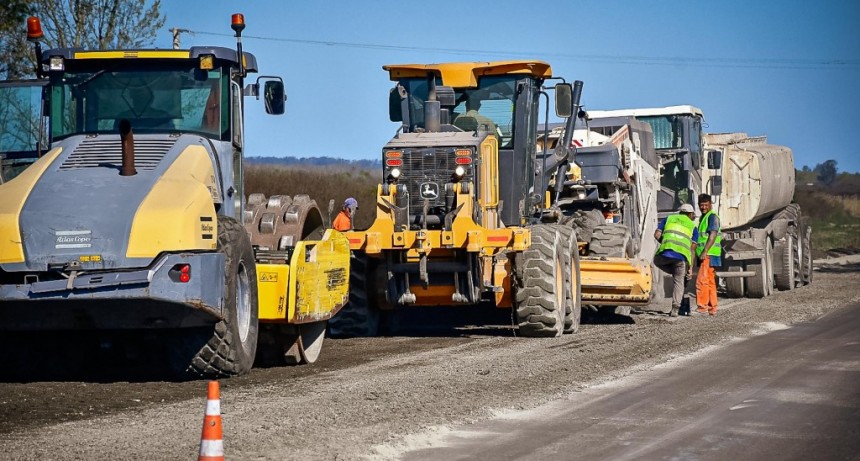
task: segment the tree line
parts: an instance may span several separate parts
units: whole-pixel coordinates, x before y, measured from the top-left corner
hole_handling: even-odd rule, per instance
[[[144,48],[152,45],[158,32],[165,24],[166,16],[161,13],[161,0],[1,0],[0,5],[0,79],[19,79],[32,78],[35,73],[36,59],[32,45],[27,42],[26,18],[33,15],[40,19],[44,34],[43,45],[44,49],[72,47],[95,50]]]

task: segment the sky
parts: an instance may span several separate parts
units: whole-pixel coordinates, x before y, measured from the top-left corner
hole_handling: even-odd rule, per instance
[[[498,0],[476,3],[459,1],[249,0],[170,0],[161,3],[167,20],[154,45],[164,48],[172,47],[171,27],[190,30],[180,35],[182,48],[205,45],[235,47],[229,16],[243,12],[247,26],[243,34],[243,49],[256,55],[261,74],[283,77],[289,95],[284,116],[267,116],[260,101],[246,105],[246,156],[336,157],[350,159],[375,159],[400,125],[388,119],[388,92],[394,86],[382,66],[387,64],[534,59],[550,62],[554,75],[584,82],[582,101],[586,109],[599,110],[691,104],[704,110],[707,132],[746,132],[752,135],[767,135],[770,143],[792,147],[797,169],[836,159],[839,171],[860,172],[860,151],[857,140],[860,118],[860,1],[734,0],[572,0],[553,3]]]

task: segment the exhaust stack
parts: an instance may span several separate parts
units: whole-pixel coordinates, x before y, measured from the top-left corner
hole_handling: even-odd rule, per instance
[[[120,174],[122,176],[132,176],[137,174],[135,167],[134,142],[131,124],[126,118],[120,121],[119,127],[121,143],[122,163]]]

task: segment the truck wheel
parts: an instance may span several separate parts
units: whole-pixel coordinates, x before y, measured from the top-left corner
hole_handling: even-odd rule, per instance
[[[565,265],[570,270],[565,270],[566,284],[565,312],[563,332],[566,334],[575,333],[579,330],[581,319],[581,284],[579,264],[579,253],[577,237],[573,229],[565,226],[558,226],[562,239],[562,244],[565,249],[564,255],[567,259]]]
[[[796,256],[797,244],[793,234],[789,231],[783,240],[775,243],[774,248],[774,265],[776,270],[774,274],[776,288],[780,290],[791,290],[795,287],[796,277],[798,273]]]
[[[744,277],[726,277],[725,280],[727,293],[730,298],[742,298],[744,295]],[[728,267],[728,272],[740,272],[744,269],[742,265],[732,265]]]
[[[770,274],[770,267],[772,267],[772,255],[770,238],[768,237],[765,242],[765,253],[762,258],[753,263],[746,263],[747,270],[756,272],[756,275],[749,278],[746,284],[746,293],[749,298],[763,298],[771,294],[773,282],[772,272]]]
[[[328,321],[328,332],[331,337],[371,337],[379,335],[380,327],[380,312],[375,302],[374,292],[370,284],[375,279],[369,259],[363,254],[355,253],[351,259],[350,270],[349,301],[338,313]]]
[[[813,257],[811,249],[811,239],[812,227],[805,223],[803,223],[801,227],[801,276],[803,285],[807,285],[812,282],[813,274]]]
[[[589,247],[589,256],[628,258],[633,257],[633,246],[630,231],[624,224],[616,223],[602,225],[594,229]]]
[[[567,249],[562,246],[561,234],[555,225],[535,225],[530,228],[532,233],[531,247],[523,252],[516,254],[514,275],[515,289],[515,315],[521,336],[530,337],[560,337],[564,328],[567,284],[564,274],[571,269],[565,265],[564,253]]]
[[[171,367],[182,375],[194,375],[210,378],[218,378],[244,374],[252,368],[255,358],[258,336],[258,303],[254,254],[247,234],[243,226],[230,217],[218,217],[218,251],[225,255],[225,294],[221,320],[210,330],[178,333],[178,342],[171,350]]]

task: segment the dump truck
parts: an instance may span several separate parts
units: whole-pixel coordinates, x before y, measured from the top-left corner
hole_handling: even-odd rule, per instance
[[[602,313],[628,314],[632,307],[644,307],[653,303],[658,292],[652,288],[661,284],[661,272],[653,267],[652,255],[657,245],[650,236],[654,233],[657,223],[656,196],[659,186],[659,161],[654,150],[650,125],[630,117],[591,119],[582,116],[575,120],[572,142],[576,147],[575,157],[562,185],[554,176],[550,182],[550,188],[559,192],[556,207],[561,214],[561,222],[574,228],[579,242],[583,306]],[[539,138],[538,149],[548,153],[543,158],[552,157],[567,128],[564,124],[556,124]]]
[[[347,300],[349,269],[349,243],[341,233],[326,228],[318,205],[306,196],[246,196],[243,180],[245,145],[244,119],[246,96],[263,97],[267,114],[283,114],[286,95],[280,77],[260,77],[245,87],[246,76],[258,70],[255,56],[242,50],[243,15],[235,14],[231,25],[237,39],[237,49],[205,46],[181,50],[85,50],[64,48],[42,51],[38,41],[42,34],[38,19],[28,18],[28,37],[36,42],[37,75],[45,81],[43,96],[49,149],[17,176],[0,187],[0,330],[46,332],[58,330],[156,330],[166,332],[166,365],[182,376],[224,377],[246,373],[258,357],[268,356],[291,364],[317,361],[327,321]]]
[[[800,207],[793,200],[795,173],[792,150],[788,147],[769,144],[765,136],[750,136],[745,133],[703,133],[704,116],[702,110],[689,104],[667,107],[588,112],[590,117],[633,116],[652,125],[656,150],[661,159],[661,184],[658,207],[661,218],[671,213],[684,203],[696,204],[698,193],[708,193],[713,197],[714,209],[721,218],[724,264],[717,273],[728,296],[762,298],[772,293],[774,289],[787,290],[810,283],[812,278],[811,228],[803,217]]]

